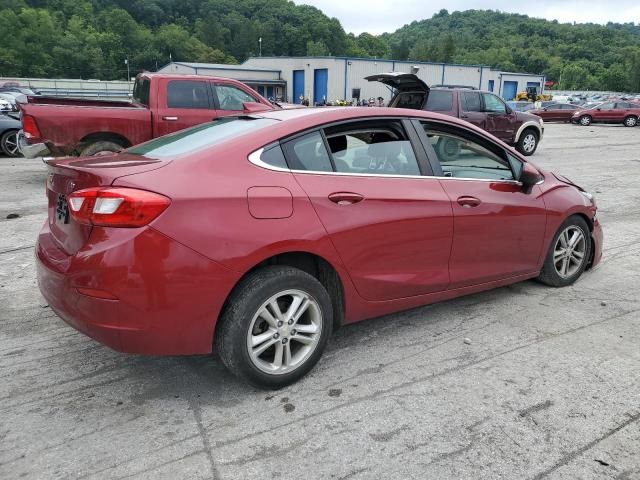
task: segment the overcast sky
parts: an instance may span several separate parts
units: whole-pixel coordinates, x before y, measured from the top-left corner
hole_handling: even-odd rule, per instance
[[[463,0],[432,1],[420,0],[294,0],[295,3],[312,5],[320,9],[329,16],[338,18],[346,31],[358,34],[364,31],[376,34],[393,31],[412,21],[429,18],[443,8],[451,12],[458,10],[477,9],[490,9],[522,14],[565,22],[592,23],[605,23],[609,21],[622,23],[631,22],[640,22],[640,0],[581,0],[543,0],[525,1],[487,0],[483,1]]]

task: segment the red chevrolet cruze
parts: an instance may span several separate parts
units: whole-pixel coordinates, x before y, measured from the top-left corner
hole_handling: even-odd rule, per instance
[[[533,278],[555,287],[570,285],[601,258],[602,234],[593,197],[567,179],[538,168],[491,135],[461,120],[425,111],[377,108],[329,108],[271,111],[221,119],[153,140],[112,156],[49,160],[47,187],[49,215],[37,241],[39,287],[54,311],[74,328],[119,351],[163,355],[217,353],[230,371],[256,385],[272,388],[284,386],[303,376],[318,361],[333,329],[340,325]]]

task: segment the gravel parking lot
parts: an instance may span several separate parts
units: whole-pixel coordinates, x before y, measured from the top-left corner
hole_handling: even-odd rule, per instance
[[[257,391],[236,381],[213,357],[153,358],[115,353],[71,329],[54,315],[39,294],[35,280],[33,250],[35,236],[45,218],[44,167],[40,160],[0,159],[0,478],[57,479],[114,478],[227,479],[442,479],[640,478],[640,130],[615,126],[583,127],[549,124],[535,162],[563,173],[596,194],[606,239],[602,265],[569,288],[551,289],[532,281],[346,327],[336,333],[318,366],[303,381],[277,392]]]

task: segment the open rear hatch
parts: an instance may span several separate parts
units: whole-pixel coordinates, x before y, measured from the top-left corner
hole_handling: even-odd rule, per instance
[[[416,75],[414,74],[399,72],[378,74],[365,77],[366,80],[371,82],[375,81],[380,82],[394,89],[396,93],[389,103],[389,107],[421,109],[426,103],[430,90],[429,86]]]
[[[67,254],[73,255],[85,244],[88,239],[92,229],[91,225],[84,225],[76,222],[70,214],[67,202],[67,196],[75,191],[93,187],[108,187],[118,178],[160,168],[168,164],[168,160],[151,159],[135,155],[124,153],[117,155],[110,155],[80,158],[66,158],[47,160],[48,172],[46,185],[48,201],[48,221],[51,233],[58,244]]]

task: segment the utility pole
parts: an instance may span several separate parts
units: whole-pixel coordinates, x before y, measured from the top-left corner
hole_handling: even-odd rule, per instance
[[[262,37],[259,37],[259,55],[261,58],[262,54]]]
[[[130,82],[130,68],[128,60],[128,58],[125,58],[124,62],[127,66],[127,82]]]

